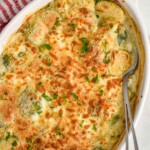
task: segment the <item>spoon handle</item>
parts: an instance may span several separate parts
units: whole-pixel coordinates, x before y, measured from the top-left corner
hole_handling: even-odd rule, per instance
[[[129,144],[128,142],[129,140],[128,141],[129,137],[128,120],[128,117],[130,122],[131,128],[131,130],[133,137],[134,144],[135,150],[139,150],[138,145],[137,139],[136,136],[135,129],[133,123],[132,115],[130,105],[128,94],[128,84],[127,86],[128,80],[128,75],[126,75],[123,79],[123,89],[124,97],[125,113],[125,118],[126,134],[126,150],[129,150]]]

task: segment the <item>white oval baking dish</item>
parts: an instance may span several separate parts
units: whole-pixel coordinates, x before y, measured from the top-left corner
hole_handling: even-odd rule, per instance
[[[120,0],[118,0],[121,5],[127,10],[132,18],[133,18],[141,33],[141,35],[145,51],[146,56],[145,57],[145,67],[144,78],[141,90],[142,89],[140,97],[141,97],[142,94],[142,98],[139,101],[138,105],[137,105],[135,114],[134,119],[134,125],[136,126],[139,120],[139,118],[142,114],[143,107],[147,97],[149,87],[150,79],[150,49],[148,36],[144,25],[141,17],[138,11],[138,10],[132,0],[124,0],[126,1]],[[0,35],[0,52],[2,52],[4,46],[12,33],[14,33],[22,24],[25,18],[33,12],[41,8],[51,1],[53,0],[34,0],[15,16],[12,20],[5,28]],[[118,148],[120,150],[124,148],[125,146],[125,140],[122,140],[122,141]]]

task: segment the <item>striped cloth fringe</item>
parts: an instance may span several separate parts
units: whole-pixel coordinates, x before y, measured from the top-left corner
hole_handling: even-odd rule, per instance
[[[33,0],[0,0],[0,33],[2,30],[11,19],[24,7]]]

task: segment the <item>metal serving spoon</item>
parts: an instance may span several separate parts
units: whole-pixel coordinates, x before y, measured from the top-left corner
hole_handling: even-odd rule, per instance
[[[133,120],[131,111],[129,99],[128,94],[128,80],[129,76],[133,74],[136,70],[138,66],[139,60],[139,55],[138,50],[135,49],[134,51],[136,51],[132,53],[132,55],[134,59],[132,59],[132,64],[130,68],[123,74],[123,87],[124,103],[125,115],[125,119],[126,135],[126,150],[129,150],[129,133],[128,122],[128,118],[129,118],[131,129],[131,130],[133,137],[134,144],[135,150],[139,150],[136,136],[135,129],[133,124]]]

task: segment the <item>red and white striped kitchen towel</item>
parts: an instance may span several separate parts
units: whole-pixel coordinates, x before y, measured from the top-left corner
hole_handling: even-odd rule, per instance
[[[33,0],[0,0],[0,33],[5,26],[18,12],[29,3]]]

